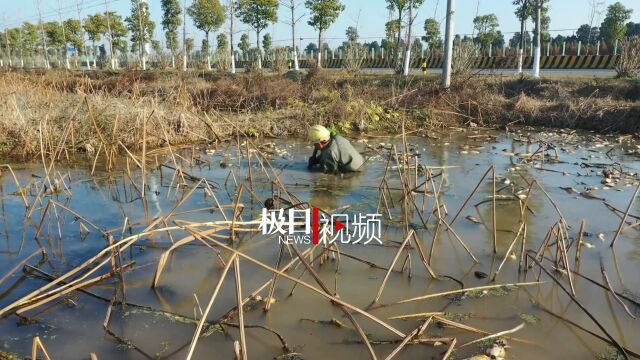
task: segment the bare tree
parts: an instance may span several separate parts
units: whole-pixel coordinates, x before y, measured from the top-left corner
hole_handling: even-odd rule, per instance
[[[604,7],[605,3],[604,1],[593,0],[589,0],[589,6],[590,10],[589,15],[589,28],[587,46],[586,55],[589,55],[590,46],[592,38],[593,27],[594,23],[598,23],[604,11]]]
[[[299,71],[298,53],[295,42],[296,38],[295,34],[295,30],[296,24],[306,15],[304,14],[297,17],[295,16],[296,9],[301,3],[294,0],[281,0],[280,4],[291,12],[290,18],[282,22],[291,26],[292,36],[292,53],[294,65],[294,70]]]
[[[107,0],[105,0],[104,4],[105,6],[105,13],[107,26],[107,30],[109,35],[109,41],[110,61],[110,65],[112,70],[115,70],[116,66],[113,49],[113,43],[111,27],[110,14]],[[94,67],[95,65],[95,57],[94,59]]]
[[[42,21],[41,0],[37,0],[38,15],[39,19],[40,20],[38,20],[41,33],[42,41],[42,45],[44,61],[45,69],[50,69],[50,65],[47,51],[46,38],[45,32],[44,29],[44,25]]]
[[[418,11],[415,12],[415,16],[413,11],[418,9],[422,4],[425,0],[409,0],[408,7],[407,33],[407,39],[405,45],[405,56],[403,66],[403,75],[408,77],[411,58],[411,49],[413,45],[412,38],[412,30],[413,24],[418,15]]]
[[[60,0],[58,0],[58,11],[60,26],[61,26],[63,39],[64,47],[63,55],[64,55],[65,68],[70,71],[70,65],[68,57],[68,47],[66,39],[66,35],[65,26],[62,16],[62,8]]]
[[[78,20],[80,24],[82,43],[82,49],[81,47],[82,52],[86,58],[86,62],[87,70],[91,69],[90,68],[89,60],[87,56],[86,55],[85,32],[83,25],[83,20],[81,16],[82,9],[83,5],[83,0],[76,0],[77,20]],[[78,58],[79,54],[80,53],[76,52],[76,63]]]
[[[476,9],[474,19],[478,17],[479,15],[480,4],[480,0],[477,0]],[[475,37],[475,32],[476,28],[475,27],[472,29],[472,33],[471,38],[474,39]]]

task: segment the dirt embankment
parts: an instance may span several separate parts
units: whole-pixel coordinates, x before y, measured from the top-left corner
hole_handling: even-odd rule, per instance
[[[140,72],[114,73],[103,72],[82,74],[48,72],[44,73],[0,73],[0,154],[27,157],[37,155],[42,151],[61,157],[72,151],[124,151],[124,147],[133,151],[140,149],[143,142],[152,147],[206,141],[220,141],[235,135],[237,131],[250,136],[303,136],[308,124],[321,123],[338,128],[341,132],[398,132],[404,120],[407,129],[455,126],[494,126],[529,125],[579,128],[605,132],[635,132],[640,130],[640,80],[535,80],[513,77],[474,77],[456,80],[450,91],[441,91],[436,77],[399,78],[395,76],[353,76],[335,73],[327,74],[313,72],[303,75],[251,75],[195,74]]]

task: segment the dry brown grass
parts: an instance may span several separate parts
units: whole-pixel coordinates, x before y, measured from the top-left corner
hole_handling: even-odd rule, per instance
[[[161,122],[167,127],[172,142],[181,143],[203,139],[195,134],[207,134],[207,129],[204,123],[177,102],[172,103],[161,101],[159,97],[141,95],[136,85],[128,84],[109,89],[93,87],[93,83],[86,78],[76,79],[62,79],[58,82],[50,78],[38,76],[27,76],[19,74],[4,74],[0,79],[0,108],[4,115],[0,120],[0,142],[3,152],[16,156],[29,157],[40,152],[42,139],[47,148],[54,148],[62,143],[67,151],[91,152],[99,147],[99,131],[104,136],[105,140],[111,144],[121,143],[132,149],[139,149],[141,142],[142,120],[152,114],[152,121]],[[150,146],[160,146],[165,140],[156,133],[149,141]],[[95,126],[91,120],[91,113],[95,118]]]
[[[618,77],[625,78],[636,78],[640,76],[640,37],[638,36],[621,41],[621,53],[615,68]]]
[[[288,74],[283,75],[247,74],[232,76],[224,74],[197,75],[166,72],[140,72],[71,74],[67,73],[0,73],[0,153],[28,157],[39,154],[41,135],[46,150],[63,143],[64,152],[97,150],[102,143],[121,144],[134,151],[141,147],[143,119],[148,118],[150,129],[166,128],[166,138],[160,131],[147,133],[148,148],[164,146],[167,140],[173,145],[206,141],[219,141],[234,135],[229,121],[238,125],[247,135],[288,136],[303,136],[308,125],[321,122],[344,132],[399,132],[403,120],[408,129],[455,126],[473,123],[485,126],[503,126],[507,124],[576,127],[594,130],[635,132],[640,129],[638,119],[640,112],[640,82],[631,80],[534,80],[514,78],[458,78],[451,91],[443,92],[439,88],[437,79],[420,77],[406,78],[382,75],[372,76],[315,71],[305,75]],[[90,117],[91,112],[95,117],[95,125]]]

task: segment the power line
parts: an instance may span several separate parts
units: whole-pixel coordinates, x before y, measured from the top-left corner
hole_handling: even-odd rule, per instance
[[[77,7],[75,6],[67,5],[59,8],[53,9],[49,11],[46,11],[42,12],[42,16],[47,17],[57,15],[60,10],[64,13],[69,13],[71,9],[71,11],[76,11]],[[17,20],[15,21],[20,22],[25,21],[27,20],[36,18],[38,16],[27,16]],[[87,4],[88,6],[95,5],[91,3],[96,3],[100,0],[90,0]]]
[[[53,19],[51,18],[56,18],[60,15],[77,14],[77,7],[73,6],[64,6],[60,8],[66,10],[64,11],[53,10],[42,13],[42,17],[43,21]],[[36,22],[40,19],[37,15],[33,16],[26,17],[16,20],[12,23],[6,26],[13,27],[17,27],[21,26],[25,22]],[[82,5],[82,11],[93,8],[101,7],[105,6],[103,0],[90,0],[87,4]],[[108,0],[109,4],[112,4],[121,0]]]
[[[43,14],[47,15],[51,13],[56,13],[56,15],[59,11],[63,11],[63,12],[68,10],[71,9],[74,11],[78,10],[77,9],[77,6],[75,4],[71,5],[60,6],[57,8],[53,9],[49,12],[44,12]],[[89,0],[88,3],[88,5],[93,5],[92,2],[96,2],[100,0]]]

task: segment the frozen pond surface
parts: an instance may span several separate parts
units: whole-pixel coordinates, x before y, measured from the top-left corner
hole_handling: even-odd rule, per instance
[[[314,261],[313,267],[325,285],[347,303],[365,309],[376,296],[386,273],[355,258],[388,268],[405,236],[405,224],[416,233],[438,279],[431,279],[414,246],[402,251],[378,303],[368,312],[407,335],[419,326],[426,317],[390,318],[407,314],[444,312],[444,318],[491,333],[513,329],[524,322],[524,328],[508,336],[507,358],[528,359],[588,359],[609,351],[607,344],[541,309],[546,309],[605,337],[603,333],[549,276],[541,274],[542,284],[461,293],[396,304],[400,300],[464,288],[537,281],[540,271],[535,263],[527,272],[518,270],[522,251],[521,236],[507,252],[523,221],[526,225],[525,249],[538,251],[551,228],[563,218],[567,255],[553,233],[543,263],[549,270],[564,259],[584,277],[553,272],[567,290],[573,285],[577,298],[622,346],[640,353],[640,326],[608,291],[585,279],[604,284],[601,262],[615,291],[637,302],[640,294],[640,202],[633,203],[613,250],[610,246],[638,183],[639,163],[636,144],[631,138],[530,129],[508,134],[490,131],[449,131],[407,136],[409,171],[399,168],[394,156],[387,164],[388,154],[403,153],[402,137],[354,140],[354,144],[370,157],[361,173],[341,177],[306,171],[306,164],[312,148],[301,141],[253,142],[270,159],[271,167],[240,140],[243,154],[249,148],[252,156],[238,158],[236,143],[149,152],[145,173],[146,200],[141,200],[142,174],[133,160],[123,158],[109,174],[99,158],[92,176],[93,160],[77,154],[73,162],[57,162],[50,172],[50,185],[41,163],[11,165],[21,186],[26,188],[24,200],[7,168],[2,168],[0,195],[0,273],[1,277],[41,246],[48,252],[47,260],[38,255],[26,262],[53,276],[61,276],[97,254],[110,242],[93,224],[117,241],[140,232],[179,205],[160,227],[225,220],[217,204],[231,220],[240,183],[246,186],[240,197],[242,221],[260,219],[264,200],[272,196],[274,172],[289,193],[316,208],[350,214],[383,213],[382,245],[339,245],[339,260]],[[101,359],[185,358],[196,326],[190,318],[200,318],[231,254],[201,238],[170,253],[156,288],[151,287],[160,257],[172,244],[191,234],[181,228],[141,237],[116,260],[121,264],[135,263],[119,274],[84,288],[93,295],[74,291],[17,315],[13,309],[0,317],[0,351],[29,355],[33,336],[39,336],[53,359],[85,359],[93,352]],[[274,292],[275,303],[264,313],[264,301],[250,301],[243,311],[248,358],[270,359],[284,354],[276,335],[253,324],[267,327],[281,334],[291,349],[309,359],[366,359],[368,351],[339,307],[301,285],[290,295],[294,283],[280,277]],[[225,325],[224,330],[214,328],[198,341],[193,359],[233,359],[234,341],[240,339],[237,328]],[[275,268],[280,248],[277,238],[254,231],[237,232],[232,247]],[[0,283],[0,308],[5,308],[49,282],[40,274],[20,269]],[[358,313],[354,315],[379,358],[385,358],[403,339]],[[207,318],[213,322],[237,304],[233,265]],[[420,338],[457,338],[457,347],[485,335],[445,326],[434,319]],[[242,294],[247,297],[273,276],[250,261],[241,260]],[[398,359],[440,359],[448,349],[448,343],[407,344]],[[491,171],[452,225],[455,233],[438,221],[437,208],[448,225],[491,165],[496,168],[496,254],[493,250],[493,184]],[[456,360],[482,353],[489,340],[456,349]],[[124,299],[149,308],[116,305],[111,310],[108,335],[103,328],[110,298]],[[415,190],[408,209],[403,210],[401,175]],[[318,287],[313,277],[299,265],[288,273]],[[581,220],[586,224],[579,263],[575,261]],[[183,168],[185,187],[175,188],[184,179],[160,163]],[[109,261],[85,280],[107,273],[112,266]],[[199,177],[208,179],[211,188],[201,185],[187,196]],[[462,239],[479,262],[475,263],[456,238]],[[215,239],[226,244],[229,231],[223,229]],[[622,299],[634,315],[640,313],[632,301]],[[283,266],[296,253],[284,251]],[[425,186],[419,186],[430,172],[434,177]],[[507,257],[494,282],[490,280]],[[43,184],[48,184],[44,195],[38,196]],[[380,191],[383,178],[389,189]],[[556,208],[534,180],[548,193]],[[258,294],[267,298],[268,287]],[[36,205],[25,211],[25,202]],[[238,226],[257,229],[257,224]],[[228,321],[237,325],[237,316]]]

